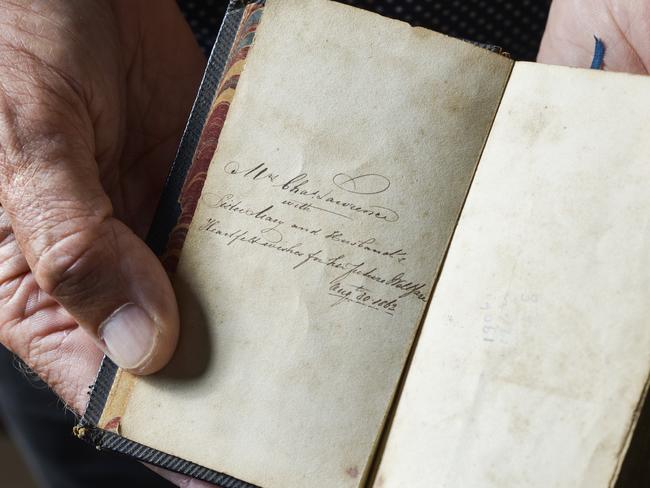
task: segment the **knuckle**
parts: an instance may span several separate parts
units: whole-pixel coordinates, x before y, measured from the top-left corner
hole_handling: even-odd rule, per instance
[[[72,84],[62,72],[23,53],[15,53],[12,62],[7,61],[11,54],[0,55],[0,191],[23,186],[25,182],[16,179],[25,174],[29,182],[34,173],[41,170],[43,166],[76,155],[93,155],[93,130],[84,95],[79,87]]]
[[[75,195],[65,195],[65,180],[54,184],[51,180],[48,188],[43,188],[37,199],[27,195],[14,195],[12,210],[9,215],[13,231],[29,263],[33,266],[39,258],[53,249],[56,254],[58,244],[63,251],[69,247],[73,250],[85,245],[92,239],[107,233],[106,221],[112,214],[112,204],[105,194],[92,195],[88,194],[83,201]]]
[[[63,303],[83,301],[105,289],[107,278],[101,271],[111,264],[106,261],[116,262],[108,243],[112,237],[107,226],[101,224],[68,232],[64,237],[46,248],[37,258],[33,268],[36,281],[43,290]]]
[[[13,178],[27,171],[32,172],[45,162],[53,162],[87,148],[80,143],[88,138],[70,130],[75,119],[74,112],[55,106],[52,101],[47,101],[47,95],[33,93],[21,99],[19,95],[12,95],[5,92],[0,97],[0,166],[4,183],[14,183]]]

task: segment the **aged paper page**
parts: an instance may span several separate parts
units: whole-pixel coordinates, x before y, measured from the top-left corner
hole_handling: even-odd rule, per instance
[[[517,62],[481,160],[429,310],[375,484],[376,488],[403,487],[490,488],[524,487],[606,488],[616,474],[650,370],[650,78]]]
[[[261,486],[281,488],[355,487],[361,485],[439,266],[454,227],[512,66],[510,61],[474,46],[342,5],[321,0],[269,1],[237,91],[174,280],[182,315],[182,342],[175,363],[161,375],[134,382],[119,431],[130,439]],[[183,368],[208,346],[207,367],[189,379]]]

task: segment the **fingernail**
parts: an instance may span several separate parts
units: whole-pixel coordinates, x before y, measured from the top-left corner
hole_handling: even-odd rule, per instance
[[[124,369],[137,369],[145,365],[150,359],[157,341],[158,329],[148,315],[137,305],[130,303],[119,308],[102,323],[99,329],[99,336],[106,346],[106,353],[118,366]]]

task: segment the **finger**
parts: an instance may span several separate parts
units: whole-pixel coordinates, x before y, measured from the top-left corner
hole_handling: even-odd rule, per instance
[[[595,34],[590,20],[582,17],[574,17],[576,9],[582,8],[572,1],[558,0],[552,3],[545,31],[538,55],[538,61],[543,63],[582,67],[590,66],[591,60],[593,35]],[[602,32],[597,34],[601,36]]]
[[[644,58],[650,56],[646,48],[648,36],[650,32],[650,4],[646,2],[609,2],[602,0],[595,2],[585,2],[581,0],[555,0],[552,4],[546,28],[539,51],[537,61],[544,63],[586,68],[590,66],[594,53],[594,35],[602,39],[607,49],[605,59],[604,69],[636,73],[646,73],[649,60]]]
[[[139,374],[151,373],[163,367],[174,353],[178,335],[178,316],[174,295],[167,276],[157,258],[131,230],[112,216],[112,206],[101,185],[94,156],[92,123],[79,96],[65,84],[50,80],[30,84],[21,79],[22,84],[5,85],[0,103],[0,201],[9,216],[15,236],[39,287],[54,298],[90,335],[98,346],[121,367]]]

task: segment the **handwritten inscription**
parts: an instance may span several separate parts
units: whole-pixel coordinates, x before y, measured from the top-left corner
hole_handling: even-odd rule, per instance
[[[307,173],[301,173],[285,179],[262,163],[247,168],[236,161],[231,161],[225,165],[224,170],[228,175],[240,177],[258,183],[268,184],[275,189],[303,199],[297,202],[304,205],[305,200],[312,204],[314,200],[319,203],[306,206],[304,210],[316,209],[338,215],[342,218],[352,219],[356,216],[366,217],[392,223],[399,221],[399,215],[395,210],[381,205],[364,203],[357,201],[350,200],[337,194],[335,189],[342,190],[343,193],[368,196],[381,194],[390,188],[390,181],[384,176],[372,174],[362,175],[353,177],[340,174],[335,175],[332,179],[332,186],[323,188],[313,183]]]
[[[503,294],[495,300],[492,296],[488,296],[483,304],[479,307],[482,321],[481,326],[483,341],[490,343],[497,343],[503,345],[513,344],[517,330],[517,324],[523,320],[528,321],[528,317],[536,307],[539,298],[537,294],[533,293],[516,293],[512,292]]]
[[[351,176],[341,173],[339,173],[333,177],[333,183],[340,189],[353,193],[361,195],[374,195],[385,192],[390,188],[391,184],[390,180],[386,177],[378,174],[368,174],[357,176]]]
[[[261,198],[250,198],[229,193],[222,195],[207,192],[202,195],[201,203],[216,212],[199,225],[199,230],[220,239],[227,247],[248,246],[265,249],[274,255],[294,260],[286,269],[297,273],[312,266],[327,270],[331,278],[325,291],[332,300],[331,307],[350,304],[393,316],[398,311],[400,303],[405,300],[428,301],[429,283],[410,278],[407,269],[395,270],[408,264],[409,250],[393,242],[382,242],[377,236],[357,234],[355,228],[345,224],[361,218],[375,221],[376,225],[360,225],[358,229],[372,229],[398,222],[399,215],[382,201],[382,195],[391,190],[391,181],[385,176],[371,173],[356,175],[337,173],[331,179],[331,184],[322,186],[313,182],[307,173],[285,176],[264,164],[244,165],[232,160],[223,166],[226,175],[246,181],[264,193],[263,204],[257,203]],[[333,227],[340,220],[341,228]],[[236,219],[224,217],[236,214]],[[321,221],[322,226],[312,224]],[[319,218],[328,215],[332,218]]]
[[[362,239],[353,239],[349,238],[343,233],[339,231],[334,231],[324,236],[323,238],[347,245],[353,248],[361,249],[382,256],[387,256],[396,259],[399,263],[403,263],[406,259],[407,253],[402,249],[388,250],[380,248],[376,246],[376,240],[374,237]]]
[[[398,299],[394,298],[391,300],[375,296],[373,291],[363,286],[348,285],[338,281],[333,281],[329,288],[329,295],[338,299],[330,306],[334,307],[344,302],[350,302],[370,308],[374,310],[382,311],[389,315],[393,315],[397,307]]]
[[[246,216],[271,225],[261,230],[263,237],[269,241],[278,243],[282,241],[283,237],[282,233],[279,228],[286,222],[279,218],[273,216],[274,205],[270,205],[260,209],[255,209],[244,206],[241,200],[236,200],[234,196],[230,194],[223,197],[219,197],[213,194],[209,193],[202,196],[202,200],[208,207],[220,209]]]
[[[337,276],[333,281],[342,281],[349,277],[361,277],[403,292],[398,298],[404,298],[408,296],[413,295],[421,301],[426,301],[427,297],[424,291],[427,284],[409,281],[403,272],[393,276],[386,277],[378,267],[369,265],[364,261],[357,263],[346,261],[346,255],[340,255],[332,258],[324,255],[322,250],[307,254],[293,269],[297,269],[308,263],[314,263],[327,267],[343,271],[341,275]]]

